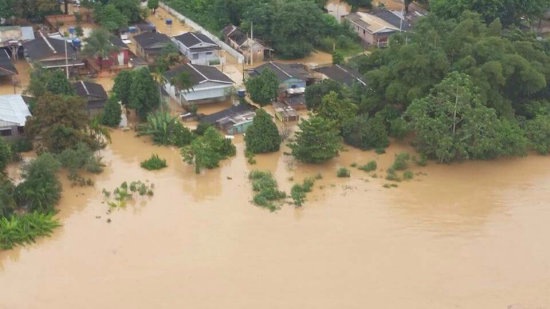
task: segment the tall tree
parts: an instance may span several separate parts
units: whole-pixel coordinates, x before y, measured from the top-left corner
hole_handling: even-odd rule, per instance
[[[121,107],[116,96],[110,96],[104,106],[101,120],[101,124],[106,125],[112,127],[116,127],[120,124],[121,120],[121,113],[122,115]]]
[[[86,43],[82,51],[85,55],[94,57],[98,57],[102,59],[108,57],[111,52],[118,50],[118,47],[111,42],[112,34],[106,30],[101,28],[93,29],[88,38],[84,39]]]
[[[125,70],[121,70],[116,76],[114,80],[113,91],[118,99],[121,101],[122,105],[128,107],[130,100],[131,87],[133,79],[133,71]]]
[[[271,116],[263,109],[258,109],[251,125],[247,128],[245,137],[246,149],[253,153],[262,153],[278,151],[280,146],[281,140],[278,129]]]
[[[135,109],[137,114],[142,120],[146,119],[148,113],[157,108],[160,104],[160,100],[157,86],[148,68],[140,68],[133,72],[134,75],[130,89],[129,104],[130,107]]]
[[[336,92],[332,91],[323,97],[320,106],[316,109],[315,113],[319,116],[328,119],[333,120],[335,125],[339,128],[341,128],[343,123],[347,120],[352,118],[356,115],[357,111],[357,106],[348,98],[341,98]]]
[[[298,160],[307,163],[321,163],[337,156],[341,148],[339,131],[334,122],[315,115],[309,119],[301,121],[298,125],[300,130],[295,133],[295,140],[288,145],[292,151],[292,155]]]
[[[253,101],[263,106],[270,103],[276,99],[278,91],[279,83],[277,77],[273,71],[269,69],[264,69],[259,75],[251,77],[245,82],[247,90],[252,100]]]

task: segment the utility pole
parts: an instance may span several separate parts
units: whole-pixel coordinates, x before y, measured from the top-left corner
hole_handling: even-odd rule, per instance
[[[69,78],[69,74],[68,59],[67,44],[67,40],[68,39],[64,38],[65,44],[65,60],[66,76],[68,80]]]
[[[249,53],[250,55],[250,65],[253,66],[253,50],[255,43],[254,45],[253,30],[253,22],[251,22],[251,45]]]

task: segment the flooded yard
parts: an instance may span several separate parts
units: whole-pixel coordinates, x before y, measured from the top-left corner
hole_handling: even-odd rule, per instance
[[[393,189],[382,188],[385,181],[353,168],[350,179],[335,178],[336,168],[354,163],[363,164],[372,159],[377,160],[381,176],[391,163],[395,152],[412,151],[407,145],[394,145],[383,155],[348,148],[339,158],[320,166],[296,163],[282,152],[256,156],[257,164],[250,167],[246,162],[242,137],[235,138],[238,156],[221,162],[221,167],[195,176],[192,168],[182,162],[177,149],[153,146],[147,138],[136,138],[133,132],[112,132],[113,144],[102,152],[108,168],[96,178],[94,188],[70,187],[66,182],[58,216],[63,224],[50,238],[42,238],[32,245],[0,253],[0,308],[96,308],[100,307],[121,308],[295,308],[547,308],[550,304],[550,253],[546,236],[549,232],[550,200],[547,189],[550,185],[550,158],[535,156],[520,159],[413,167],[414,171],[423,173]],[[269,170],[275,175],[282,189],[288,192],[292,183],[317,173],[323,174],[302,208],[286,205],[274,213],[250,204],[252,193],[246,174],[252,169]],[[112,189],[122,181],[149,180],[155,184],[155,196],[109,213],[101,193],[102,188]],[[168,168],[157,172],[150,172],[139,168],[139,162],[155,152],[167,160]]]

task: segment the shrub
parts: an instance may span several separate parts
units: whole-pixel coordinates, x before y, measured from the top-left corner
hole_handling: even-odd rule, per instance
[[[11,144],[12,153],[13,152],[19,153],[31,151],[33,148],[32,142],[28,138],[22,137],[15,139]]]
[[[350,177],[350,172],[347,168],[343,167],[342,167],[337,170],[337,177],[343,178],[344,177]]]
[[[377,162],[373,160],[371,161],[370,161],[366,164],[359,167],[359,169],[368,172],[375,171],[377,168]]]
[[[157,154],[153,154],[150,158],[140,163],[140,166],[148,170],[156,170],[161,169],[167,167],[166,161],[165,159],[161,159]]]
[[[394,170],[398,171],[407,169],[408,167],[408,162],[410,159],[410,155],[407,153],[397,153],[399,154],[395,154],[395,159],[393,163],[391,168]]]
[[[293,200],[293,201],[296,206],[300,206],[304,203],[306,195],[306,193],[310,192],[314,184],[316,179],[321,179],[320,174],[318,174],[314,177],[309,177],[304,179],[302,184],[296,184],[292,186],[290,195]]]
[[[422,166],[426,166],[427,164],[427,158],[424,154],[420,154],[419,157],[413,156],[412,159],[417,165]]]
[[[390,168],[387,170],[386,179],[386,180],[393,181],[397,181],[397,182],[401,181],[401,179],[397,174],[395,170],[396,169]]]
[[[61,165],[68,170],[68,177],[74,184],[85,185],[92,185],[92,181],[89,179],[85,179],[78,175],[79,170],[83,169],[89,172],[98,174],[102,172],[105,165],[101,162],[101,157],[94,155],[94,152],[86,144],[80,143],[74,148],[67,148],[55,156]]]
[[[112,127],[116,127],[120,125],[122,112],[121,107],[116,96],[111,96],[104,105],[103,112],[101,116],[101,124]]]
[[[406,170],[403,174],[403,179],[408,180],[412,179],[414,176],[413,172],[409,170]]]
[[[50,153],[43,153],[34,160],[23,166],[22,171],[22,176],[24,180],[16,187],[15,194],[16,200],[19,206],[24,206],[33,211],[47,212],[51,211],[60,198],[61,186],[56,174],[60,167],[60,163]]]
[[[152,138],[154,143],[164,145],[172,145],[182,147],[189,144],[193,138],[191,131],[183,126],[177,117],[173,117],[167,112],[158,111],[147,115],[147,123],[138,127],[138,136],[145,135],[150,135]]]
[[[11,161],[12,157],[12,153],[10,145],[2,138],[0,138],[0,173],[3,172],[9,162]]]
[[[279,208],[272,202],[282,199],[286,197],[286,193],[278,190],[278,186],[276,181],[271,174],[272,173],[256,170],[252,170],[249,175],[249,179],[251,182],[253,191],[256,192],[253,197],[253,201],[256,205],[267,208],[271,211],[277,210]]]
[[[120,186],[116,188],[112,192],[103,189],[103,193],[106,198],[113,198],[106,203],[111,207],[124,207],[127,201],[133,199],[136,193],[140,196],[149,196],[149,197],[154,195],[154,184],[148,184],[141,181],[133,181],[128,184],[125,180]]]
[[[34,242],[36,237],[50,235],[53,229],[59,225],[58,221],[53,218],[53,213],[43,213],[34,212],[18,215],[12,215],[8,217],[0,217],[0,249],[6,250],[15,246]]]
[[[16,206],[14,198],[14,186],[10,180],[2,173],[0,173],[0,217],[7,216],[12,213]]]
[[[279,83],[277,76],[273,71],[269,69],[265,69],[259,74],[249,78],[245,82],[246,88],[251,100],[263,106],[267,104],[272,102],[277,96],[278,89]]]

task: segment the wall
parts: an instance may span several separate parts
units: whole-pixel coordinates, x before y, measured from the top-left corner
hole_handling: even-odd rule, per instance
[[[236,58],[239,64],[244,62],[244,56],[240,53],[221,40],[193,21],[180,13],[176,11],[162,2],[158,5],[166,10],[171,14],[177,18],[178,20],[183,21],[192,28],[196,31],[199,31],[208,37],[228,53],[235,58]]]

